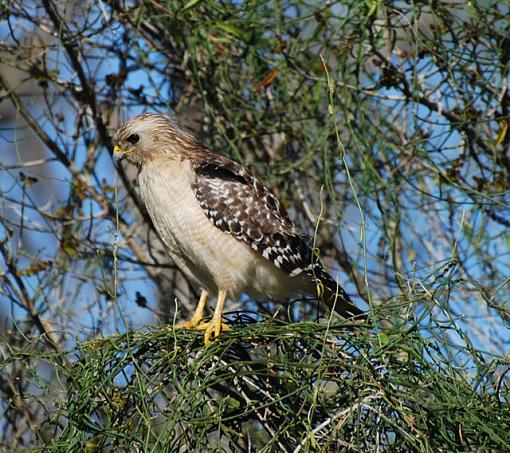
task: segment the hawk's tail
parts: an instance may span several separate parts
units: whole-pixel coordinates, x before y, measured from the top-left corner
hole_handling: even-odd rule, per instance
[[[345,318],[349,318],[366,319],[367,316],[365,312],[355,306],[350,297],[340,285],[325,271],[323,271],[318,279],[322,283],[324,291],[322,298],[327,304],[330,309],[334,309],[338,314]]]

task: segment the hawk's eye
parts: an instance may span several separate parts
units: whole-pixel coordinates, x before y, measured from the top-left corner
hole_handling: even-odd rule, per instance
[[[130,143],[134,145],[135,144],[139,141],[140,138],[138,134],[132,134],[128,136],[126,140]]]

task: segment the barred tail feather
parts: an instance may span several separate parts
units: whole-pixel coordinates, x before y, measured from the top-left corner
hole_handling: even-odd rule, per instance
[[[366,319],[367,316],[365,312],[355,306],[350,297],[345,291],[330,275],[325,272],[324,271],[319,279],[320,279],[324,286],[324,290],[323,301],[327,304],[330,309],[334,309],[338,314],[345,318],[349,318]]]

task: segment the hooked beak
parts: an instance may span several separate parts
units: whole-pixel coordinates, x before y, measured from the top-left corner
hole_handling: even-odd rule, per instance
[[[124,159],[125,159],[127,153],[121,150],[121,148],[117,145],[115,145],[113,149],[113,157],[116,162],[119,163]]]

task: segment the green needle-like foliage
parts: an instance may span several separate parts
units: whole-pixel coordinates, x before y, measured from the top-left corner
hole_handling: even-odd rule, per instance
[[[509,393],[510,377],[510,6],[508,1],[292,0],[12,0],[0,2],[0,451],[217,452],[393,452],[508,451],[510,447]],[[330,273],[368,315],[367,324],[317,318],[317,304],[307,301],[228,301],[226,319],[233,327],[209,348],[204,348],[202,332],[174,331],[170,326],[190,318],[197,304],[197,290],[176,267],[155,231],[138,191],[136,169],[112,162],[112,136],[122,122],[144,111],[171,115],[213,150],[238,161],[273,191]],[[206,310],[214,309],[214,294]]]
[[[285,323],[267,318],[262,322],[234,326],[210,347],[204,348],[202,333],[177,330],[167,327],[112,336],[81,343],[63,355],[50,354],[40,358],[43,362],[58,363],[53,380],[58,380],[62,391],[37,430],[42,441],[40,451],[251,451],[438,451],[504,450],[510,441],[508,401],[510,393],[495,371],[509,362],[493,359],[481,364],[468,375],[465,369],[453,366],[434,343],[424,339],[417,324],[379,335],[369,326],[344,322],[324,323]],[[23,354],[14,354],[12,360],[23,360]]]

